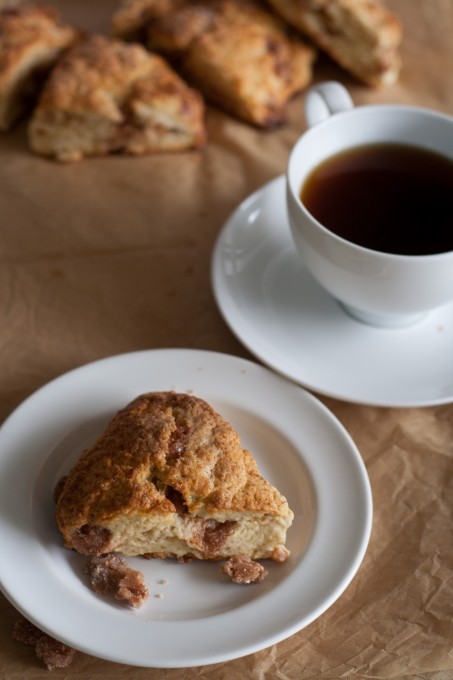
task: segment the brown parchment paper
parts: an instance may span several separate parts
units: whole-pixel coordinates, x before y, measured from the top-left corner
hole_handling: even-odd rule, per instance
[[[31,156],[27,147],[24,124],[0,139],[0,420],[6,418],[27,395],[61,373],[96,359],[131,350],[166,347],[191,347],[251,357],[228,329],[217,310],[210,287],[210,259],[215,238],[232,209],[251,192],[284,171],[289,150],[304,128],[301,95],[290,105],[288,125],[271,132],[259,132],[209,107],[207,115],[209,142],[203,152],[134,159],[114,157],[63,166]],[[370,476],[374,500],[373,530],[368,552],[356,577],[338,601],[313,624],[279,644],[248,657],[206,667],[168,670],[125,667],[78,653],[72,667],[54,674],[69,679],[127,678],[157,680],[237,680],[241,678],[291,680],[352,678],[453,680],[453,405],[408,409],[372,408],[321,397],[347,428],[360,449]],[[387,0],[404,24],[403,70],[398,84],[374,92],[357,83],[322,56],[315,69],[315,81],[336,78],[348,87],[355,102],[403,102],[431,107],[453,115],[453,3],[449,0]],[[0,594],[0,677],[4,680],[34,680],[50,677],[30,648],[13,641],[10,634],[17,614]],[[57,4],[65,18],[88,30],[107,32],[115,0],[60,0]],[[13,559],[2,549],[0,559]],[[334,550],[324,559],[335,560]]]

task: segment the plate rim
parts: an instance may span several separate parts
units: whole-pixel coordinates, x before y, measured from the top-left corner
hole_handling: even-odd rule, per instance
[[[153,358],[161,361],[164,354],[173,362],[177,354],[184,359],[190,358],[197,363],[202,360],[232,363],[238,367],[257,372],[267,380],[280,384],[282,389],[291,391],[300,395],[301,400],[320,413],[322,418],[330,422],[349,447],[349,464],[354,466],[362,484],[361,491],[365,503],[360,540],[360,546],[350,563],[347,572],[343,574],[337,586],[311,614],[309,618],[302,623],[298,620],[262,640],[256,640],[251,644],[244,643],[242,647],[226,652],[221,650],[205,655],[196,655],[191,658],[172,658],[170,665],[168,659],[142,659],[138,661],[119,653],[108,655],[92,646],[82,645],[63,635],[29,612],[15,591],[4,582],[5,565],[0,566],[1,589],[9,601],[21,612],[41,628],[53,636],[91,655],[115,662],[145,667],[156,667],[178,668],[190,666],[199,666],[227,661],[256,652],[280,641],[300,630],[317,618],[337,600],[347,587],[357,571],[365,555],[370,538],[372,522],[372,504],[371,487],[364,462],[355,444],[346,429],[331,411],[321,401],[301,387],[293,383],[264,367],[249,360],[223,353],[192,349],[172,348],[141,350],[106,357],[73,369],[51,380],[26,398],[10,415],[0,427],[0,443],[3,444],[5,431],[13,431],[22,418],[27,416],[27,409],[38,407],[43,394],[48,393],[57,388],[75,376],[94,368],[108,367],[112,362]],[[221,616],[222,621],[232,618],[233,611]],[[5,532],[0,519],[0,536]],[[5,454],[0,453],[0,467]],[[296,570],[289,574],[294,580]],[[178,628],[172,620],[172,628]]]
[[[257,210],[257,205],[268,192],[284,189],[285,174],[280,174],[256,189],[241,202],[236,207],[225,220],[217,236],[212,253],[210,271],[211,286],[218,310],[229,329],[241,343],[255,358],[274,371],[304,388],[317,394],[331,398],[343,400],[349,403],[377,407],[404,408],[436,406],[453,402],[453,388],[450,394],[436,397],[414,398],[400,398],[394,399],[390,395],[386,398],[374,396],[369,398],[364,394],[353,394],[341,389],[330,388],[313,380],[306,380],[281,364],[275,357],[269,357],[261,347],[257,348],[253,341],[247,338],[247,330],[243,329],[243,322],[238,321],[238,312],[229,313],[233,303],[238,310],[234,296],[226,283],[226,277],[222,274],[220,265],[222,261],[221,253],[224,240],[236,222],[240,221],[240,215],[247,215],[252,206]],[[416,325],[399,329],[385,329],[388,334],[399,331],[417,331]],[[380,333],[383,329],[366,326],[367,331]],[[348,322],[356,324],[361,328],[361,322],[346,316]],[[285,213],[282,218],[287,222],[288,232],[290,227]],[[452,302],[443,308],[453,308]]]

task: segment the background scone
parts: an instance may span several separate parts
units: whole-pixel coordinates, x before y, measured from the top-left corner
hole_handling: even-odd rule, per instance
[[[7,8],[0,11],[0,130],[9,130],[19,116],[32,106],[45,76],[64,50],[78,37],[76,30],[60,22],[55,8],[40,6],[24,6],[13,8]]]
[[[238,555],[284,561],[289,553],[285,546],[286,532],[294,517],[285,498],[261,476],[250,453],[242,448],[238,435],[226,421],[204,401],[189,395],[170,392],[144,394],[117,413],[102,436],[84,453],[66,478],[57,502],[56,515],[66,546],[84,554],[101,554],[113,551],[126,555],[144,555],[148,557],[171,557],[219,560]]]
[[[63,161],[77,161],[84,157],[119,152],[137,155],[153,152],[186,150],[200,147],[205,142],[204,104],[201,96],[187,85],[160,56],[152,54],[139,45],[128,44],[101,36],[90,36],[67,52],[54,69],[46,84],[29,126],[29,138],[31,147],[34,152]]]
[[[280,19],[254,0],[199,0],[194,2],[186,0],[129,0],[120,7],[113,20],[113,29],[116,34],[126,39],[139,36],[150,48],[167,56],[190,82],[201,90],[205,97],[239,118],[261,127],[269,127],[283,122],[286,117],[285,109],[289,99],[307,86],[311,79],[315,50],[290,32]]]
[[[358,79],[371,86],[388,85],[397,80],[401,67],[399,48],[402,36],[402,28],[399,20],[393,13],[377,0],[303,0],[268,0],[269,4],[291,25],[307,36],[338,63]]]

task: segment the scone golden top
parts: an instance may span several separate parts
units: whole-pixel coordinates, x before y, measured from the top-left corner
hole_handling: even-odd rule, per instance
[[[7,78],[11,69],[15,68],[17,62],[33,49],[58,48],[67,47],[77,35],[75,29],[62,23],[59,19],[56,9],[49,6],[23,6],[0,10],[0,82]]]
[[[18,116],[29,103],[30,95],[37,92],[40,82],[40,77],[48,71],[58,58],[63,50],[75,41],[78,35],[75,29],[62,23],[55,8],[44,6],[24,6],[0,10],[0,129],[9,129]]]
[[[127,40],[142,40],[146,35],[146,30],[148,22],[153,18],[165,16],[182,4],[181,0],[122,0],[112,19],[112,34]]]
[[[30,139],[33,150],[44,155],[52,155],[61,160],[77,160],[83,156],[98,155],[119,151],[135,154],[169,150],[180,150],[200,147],[205,140],[204,105],[201,96],[183,81],[160,56],[150,53],[141,46],[95,35],[87,38],[68,51],[55,68],[47,82],[30,125]]]
[[[193,85],[199,88],[207,98],[239,118],[261,127],[268,127],[283,122],[286,116],[285,108],[290,98],[306,87],[311,79],[315,50],[289,32],[283,22],[263,6],[253,0],[199,0],[192,2],[185,0],[134,0],[122,6],[114,18],[114,32],[126,38],[136,35],[144,36],[149,48],[167,56]]]
[[[67,546],[88,553],[116,550],[125,554],[170,555],[209,558],[233,554],[247,554],[247,544],[240,551],[237,544],[242,522],[247,530],[245,535],[250,541],[250,532],[259,528],[256,523],[261,522],[268,533],[266,547],[260,546],[261,554],[279,559],[286,530],[292,520],[292,513],[285,498],[261,476],[250,453],[242,448],[238,433],[205,401],[190,395],[167,392],[143,394],[117,413],[102,436],[84,453],[69,474],[57,502],[56,517]],[[252,557],[260,556],[254,546]]]

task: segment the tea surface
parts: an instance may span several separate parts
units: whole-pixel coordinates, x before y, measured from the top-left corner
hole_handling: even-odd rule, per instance
[[[305,181],[301,190],[301,200],[312,215],[329,230],[347,240],[367,248],[388,253],[408,255],[422,255],[439,253],[453,250],[453,162],[437,153],[401,144],[386,143],[368,145],[354,148],[330,157],[314,169]]]

